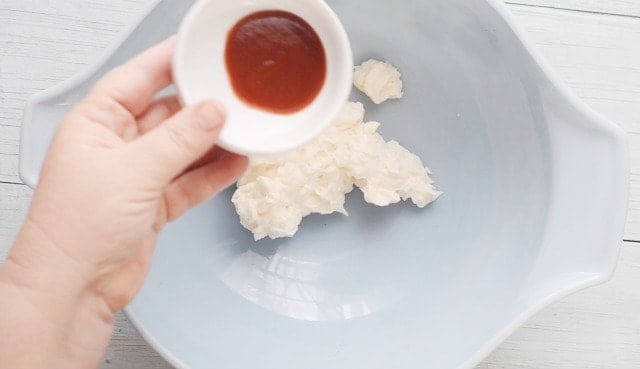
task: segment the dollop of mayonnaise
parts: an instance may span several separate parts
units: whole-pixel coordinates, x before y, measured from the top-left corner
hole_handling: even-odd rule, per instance
[[[353,79],[353,83],[358,89],[364,93],[376,104],[380,104],[389,99],[399,99],[403,97],[403,84],[400,73],[391,63],[370,59],[355,67]]]
[[[430,172],[423,164],[420,158],[410,152],[395,141],[386,141],[377,131],[380,124],[376,122],[364,122],[364,108],[361,103],[351,102],[346,104],[339,115],[323,135],[306,146],[283,156],[263,158],[251,158],[249,169],[238,183],[238,187],[232,199],[243,226],[252,232],[256,240],[268,237],[273,239],[293,236],[297,231],[303,217],[312,213],[327,214],[337,212],[347,215],[344,205],[346,195],[356,186],[362,191],[367,202],[380,206],[385,206],[408,199],[421,208],[436,200],[440,195],[429,176]]]

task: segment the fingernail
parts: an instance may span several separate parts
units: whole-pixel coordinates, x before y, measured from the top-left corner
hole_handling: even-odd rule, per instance
[[[215,104],[212,103],[202,104],[198,111],[199,117],[199,123],[201,128],[206,131],[211,131],[217,129],[221,124],[223,120],[223,116],[220,111]]]

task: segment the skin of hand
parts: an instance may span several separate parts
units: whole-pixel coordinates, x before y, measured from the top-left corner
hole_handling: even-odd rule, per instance
[[[131,301],[139,290],[148,271],[158,234],[165,224],[234,183],[247,167],[247,158],[229,153],[215,146],[225,119],[224,111],[217,103],[210,101],[183,109],[175,96],[157,99],[157,93],[172,83],[171,62],[175,40],[169,40],[154,47],[105,76],[61,124],[51,145],[29,213],[5,264],[0,272],[0,368],[98,368],[112,334],[114,315]]]

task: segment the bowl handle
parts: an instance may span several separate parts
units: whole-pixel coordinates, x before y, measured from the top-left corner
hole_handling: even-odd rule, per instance
[[[547,218],[545,236],[529,281],[536,296],[531,296],[533,301],[559,293],[570,293],[586,286],[604,282],[610,278],[615,268],[624,231],[629,187],[629,163],[628,142],[624,131],[588,107],[561,83],[552,83],[550,88],[541,94],[543,109],[549,127],[551,171],[550,205]],[[583,189],[582,183],[589,183],[589,188],[601,189],[590,193]],[[584,223],[595,225],[584,229]],[[615,214],[605,219],[605,214]]]
[[[24,183],[33,188],[37,185],[40,170],[50,143],[58,124],[72,107],[83,98],[96,81],[113,68],[123,63],[149,47],[173,35],[177,30],[178,26],[184,15],[196,0],[175,1],[171,0],[151,0],[138,21],[133,24],[104,54],[99,60],[80,74],[52,88],[35,95],[28,102],[26,107],[21,134],[19,173],[20,177]]]

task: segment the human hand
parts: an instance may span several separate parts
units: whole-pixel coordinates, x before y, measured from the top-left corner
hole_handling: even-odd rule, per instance
[[[215,102],[206,102],[182,110],[176,96],[156,100],[156,93],[171,84],[171,58],[174,41],[168,40],[108,74],[62,122],[53,141],[25,224],[3,270],[0,282],[26,293],[31,305],[51,323],[67,331],[58,338],[82,352],[103,352],[111,333],[112,315],[128,304],[139,290],[147,273],[158,234],[165,224],[234,183],[247,166],[247,159],[214,147],[224,120],[224,112]],[[82,324],[97,327],[88,330]]]

